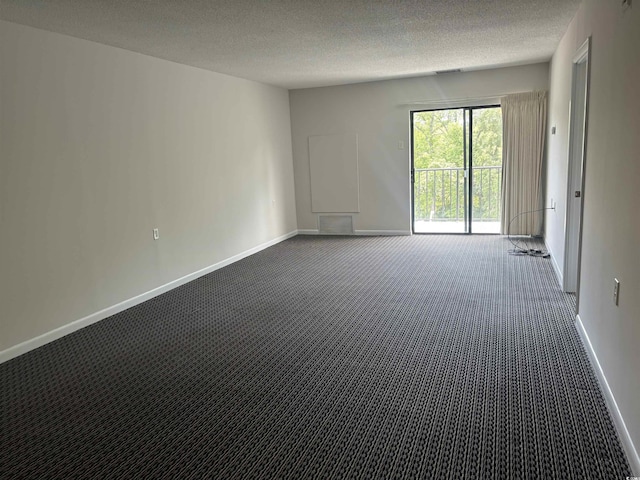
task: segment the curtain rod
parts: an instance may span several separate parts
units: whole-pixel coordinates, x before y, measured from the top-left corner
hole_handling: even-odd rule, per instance
[[[486,101],[498,101],[502,98],[508,95],[527,93],[531,93],[531,90],[526,92],[512,92],[487,96],[469,97],[453,98],[449,98],[429,100],[416,101],[400,103],[399,106],[426,105],[435,105],[460,104],[466,102],[472,103]]]
[[[473,102],[489,100],[498,99],[505,95],[491,95],[493,96],[477,97],[453,98],[442,99],[438,100],[429,100],[415,101],[402,103],[399,105],[412,105],[435,104],[452,103],[469,102]]]

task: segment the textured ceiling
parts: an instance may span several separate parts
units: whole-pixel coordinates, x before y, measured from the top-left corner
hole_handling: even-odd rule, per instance
[[[0,18],[218,72],[289,88],[302,88],[422,75],[445,69],[477,69],[539,62],[549,60],[579,4],[577,0],[278,0],[0,0]]]

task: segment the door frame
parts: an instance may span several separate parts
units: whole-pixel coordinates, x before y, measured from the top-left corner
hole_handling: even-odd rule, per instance
[[[583,220],[584,205],[588,122],[590,83],[591,53],[591,37],[588,37],[576,52],[572,60],[572,72],[569,123],[568,152],[568,167],[565,218],[565,239],[563,285],[563,291],[576,294],[576,312],[578,312],[580,284]],[[584,91],[578,89],[578,73],[584,64]],[[578,112],[582,114],[583,118],[581,124],[576,123]],[[579,201],[575,201],[575,192],[580,192]],[[581,104],[583,107],[581,112],[576,111]],[[575,135],[582,135],[581,139]],[[583,99],[577,96],[584,95]]]
[[[473,153],[472,139],[473,133],[473,110],[478,110],[490,108],[500,108],[501,104],[490,103],[471,106],[461,106],[443,107],[414,110],[410,110],[409,114],[410,120],[410,180],[411,200],[410,204],[411,212],[411,233],[419,235],[469,235],[474,234],[472,230],[472,217],[473,203],[472,186],[473,172],[472,174],[473,163],[472,159]],[[464,191],[465,217],[465,232],[452,232],[448,233],[432,232],[415,232],[415,163],[414,140],[414,114],[425,112],[444,111],[445,110],[463,110],[463,153],[464,157],[463,162],[465,173],[465,187]],[[466,128],[467,118],[467,112],[469,112],[469,124],[468,133]]]

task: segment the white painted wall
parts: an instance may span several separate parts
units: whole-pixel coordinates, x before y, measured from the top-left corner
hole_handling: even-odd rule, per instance
[[[0,21],[0,351],[296,230],[289,101],[286,90],[193,68],[78,39]],[[159,228],[161,240],[153,242],[152,228]]]
[[[536,90],[546,90],[548,86],[548,63],[540,64],[472,72],[320,88],[294,90],[290,92],[293,149],[298,227],[302,230],[317,230],[317,216],[311,210],[311,200],[308,143],[308,136],[347,133],[357,133],[359,146],[360,202],[360,213],[354,214],[354,230],[409,232],[411,228],[410,192],[410,111],[431,108],[442,108],[451,104],[457,106],[475,102],[458,100],[482,97],[497,97],[505,94]],[[398,148],[398,141],[404,142],[404,151]]]
[[[557,200],[557,212],[549,215],[546,224],[546,240],[558,264],[562,269],[564,250],[564,219],[568,160],[567,156],[571,66],[572,56],[588,36],[592,35],[591,77],[585,174],[583,240],[579,314],[636,449],[640,446],[640,318],[640,224],[638,210],[640,203],[640,57],[640,4],[624,12],[619,2],[600,0],[585,0],[562,40],[551,62],[550,77],[550,127],[556,124],[557,134],[548,138],[547,202],[552,198]],[[619,307],[613,304],[613,277],[621,282]]]
[[[564,277],[564,225],[566,213],[568,170],[569,129],[571,89],[572,61],[575,52],[580,45],[576,37],[576,22],[574,18],[566,33],[550,64],[549,115],[546,148],[546,197],[545,206],[551,206],[551,200],[555,201],[556,209],[547,211],[545,217],[545,242],[552,255],[552,259],[559,273]],[[556,134],[551,133],[552,127],[556,127]]]

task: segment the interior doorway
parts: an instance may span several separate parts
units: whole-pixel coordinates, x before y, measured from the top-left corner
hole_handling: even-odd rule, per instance
[[[563,284],[563,288],[565,292],[578,294],[579,288],[580,261],[584,196],[585,163],[589,81],[589,62],[590,40],[589,37],[576,53],[573,60],[569,134],[568,174],[565,228],[565,250]]]
[[[500,225],[502,166],[502,120],[500,106],[491,106],[415,111],[411,112],[412,138],[412,216],[414,233],[500,233]]]

